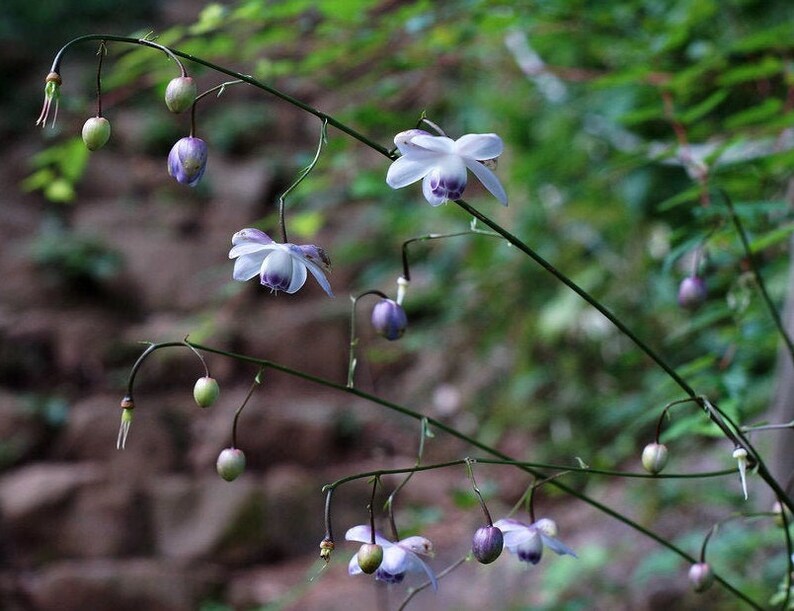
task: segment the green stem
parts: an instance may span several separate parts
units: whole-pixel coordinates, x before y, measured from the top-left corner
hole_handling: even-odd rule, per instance
[[[351,389],[354,385],[354,378],[357,361],[355,354],[355,348],[358,342],[356,331],[356,307],[359,300],[368,295],[375,295],[379,296],[383,299],[389,299],[384,293],[378,290],[369,290],[355,297],[351,297],[350,335],[348,369],[347,386]]]

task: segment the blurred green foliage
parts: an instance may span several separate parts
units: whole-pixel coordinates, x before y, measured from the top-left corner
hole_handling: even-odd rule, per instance
[[[240,1],[208,4],[195,23],[159,32],[158,41],[244,71],[308,100],[383,143],[415,124],[422,111],[454,138],[469,132],[498,132],[507,146],[498,168],[511,199],[505,210],[472,182],[466,199],[493,216],[596,297],[660,351],[694,387],[742,423],[762,418],[769,402],[778,338],[751,277],[718,187],[728,191],[749,233],[774,300],[781,304],[787,291],[788,243],[794,224],[786,193],[792,166],[794,4],[786,0],[651,0],[498,2],[492,0],[416,1]],[[575,455],[595,467],[636,466],[639,449],[650,439],[663,405],[682,396],[669,379],[585,303],[503,242],[479,236],[418,245],[410,251],[413,281],[406,303],[411,327],[398,350],[439,363],[434,379],[424,379],[406,400],[425,405],[438,383],[453,384],[462,392],[461,423],[474,416],[479,437],[492,444],[515,430],[528,438],[524,459],[572,462]],[[327,218],[337,235],[332,252],[336,266],[357,270],[356,290],[377,287],[392,292],[401,268],[398,249],[404,240],[426,233],[465,230],[470,223],[453,204],[433,210],[424,203],[417,185],[393,192],[384,185],[385,162],[332,130],[329,146],[315,171],[291,197],[297,233],[309,235]],[[270,99],[254,96],[233,104],[215,103],[202,122],[204,137],[228,154],[255,150],[256,139],[268,143]],[[163,87],[175,68],[151,49],[110,46],[113,60],[105,81],[109,91],[134,84]],[[687,405],[676,408],[662,435],[676,456],[701,447],[715,431],[702,413]],[[61,177],[74,178],[80,155],[62,157],[68,142],[39,155],[26,188],[47,188],[50,199],[71,200],[72,191],[55,187]],[[710,298],[694,315],[676,304],[677,283],[692,270],[692,255],[699,249]],[[778,575],[742,575],[740,566],[730,566],[743,586],[769,593]],[[671,573],[681,568],[659,555],[636,571]],[[779,537],[751,536],[755,551],[780,543]],[[714,495],[708,502],[727,511],[738,496]],[[550,584],[561,591],[572,588],[570,576],[552,574]],[[302,166],[294,154],[276,160],[295,174]],[[208,87],[219,81],[187,64]],[[597,564],[603,561],[603,549],[582,555]],[[697,183],[698,172],[709,167],[708,185]],[[730,447],[718,447],[730,465]],[[687,497],[673,500],[687,510]]]

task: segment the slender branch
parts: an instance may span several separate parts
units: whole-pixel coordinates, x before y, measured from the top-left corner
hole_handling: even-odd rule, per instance
[[[428,580],[418,586],[410,589],[410,590],[402,602],[397,611],[404,611],[413,598],[422,591],[433,585],[431,581]],[[463,564],[469,560],[469,554],[467,554],[437,574],[436,577],[437,581],[441,579],[449,574]]]
[[[368,295],[377,295],[384,299],[389,299],[384,293],[378,290],[369,290],[355,297],[351,297],[350,333],[349,352],[348,369],[347,386],[351,389],[354,385],[354,377],[357,361],[355,354],[355,348],[359,342],[356,333],[356,307],[359,300]]]
[[[408,260],[408,246],[414,242],[442,239],[467,235],[483,235],[491,237],[503,237],[498,234],[480,230],[473,228],[471,230],[445,234],[436,234],[434,233],[409,239],[403,242],[402,248],[403,277],[406,281],[410,281],[410,272]]]

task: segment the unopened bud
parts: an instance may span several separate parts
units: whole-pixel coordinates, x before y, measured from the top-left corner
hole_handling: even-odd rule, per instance
[[[707,297],[707,288],[704,280],[698,276],[691,276],[683,279],[679,286],[678,299],[679,305],[685,309],[694,310],[701,306],[705,301]]]
[[[195,101],[197,94],[197,88],[195,83],[191,77],[178,77],[171,80],[168,85],[165,94],[165,102],[170,111],[176,113],[180,113],[190,108]]]
[[[85,122],[82,131],[82,138],[89,151],[94,151],[104,146],[109,139],[111,131],[111,127],[109,121],[103,117],[92,117]]]
[[[653,442],[645,446],[642,453],[642,464],[646,471],[654,475],[659,473],[663,470],[667,463],[668,457],[668,448],[663,444]]]
[[[491,525],[483,527],[477,529],[473,537],[472,544],[472,551],[476,559],[483,564],[488,564],[496,560],[500,555],[503,549],[504,539],[502,531],[496,526]]]
[[[700,562],[692,565],[689,571],[689,579],[695,592],[702,592],[708,589],[712,585],[714,578],[712,571],[709,564],[704,562]]]
[[[216,463],[217,472],[225,481],[232,481],[244,472],[246,462],[244,453],[240,450],[236,448],[226,448],[220,453]]]
[[[382,299],[374,306],[372,314],[372,324],[377,333],[388,340],[392,341],[398,339],[404,334],[407,324],[407,318],[404,309],[394,301],[390,299]]]
[[[357,554],[358,565],[365,574],[373,574],[380,566],[383,559],[383,548],[379,545],[371,543],[366,543],[362,545]]]
[[[213,377],[203,377],[198,379],[194,386],[193,393],[194,398],[198,406],[204,408],[212,406],[218,398],[220,391],[218,383]]]

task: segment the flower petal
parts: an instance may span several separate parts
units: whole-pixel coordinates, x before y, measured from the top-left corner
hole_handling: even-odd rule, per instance
[[[259,252],[261,253],[260,258],[264,257],[267,251],[272,250],[278,245],[272,244],[264,244],[256,242],[242,242],[233,246],[229,253],[229,258],[234,258],[240,256]]]
[[[429,555],[433,555],[433,547],[430,540],[421,536],[411,536],[398,542],[397,545],[398,545],[416,554]]]
[[[404,157],[400,157],[390,165],[387,173],[386,182],[391,188],[396,189],[404,187],[424,177],[433,167],[433,163],[426,160]]]
[[[348,571],[350,575],[355,575],[363,573],[358,562],[358,553],[355,553],[351,559],[348,565]]]
[[[409,565],[408,560],[409,552],[407,552],[398,545],[394,545],[383,549],[383,558],[379,570],[383,571],[394,576],[404,574],[407,570]]]
[[[285,290],[288,294],[292,294],[296,292],[305,284],[307,277],[307,269],[305,264],[303,261],[293,257],[292,273],[289,285]]]
[[[482,160],[493,159],[502,154],[504,146],[501,138],[497,134],[490,133],[488,134],[467,134],[458,139],[455,143],[454,152],[463,157],[478,160]]]
[[[330,284],[325,275],[324,271],[320,267],[320,266],[311,261],[306,261],[304,265],[330,297],[334,297]]]
[[[433,186],[433,182],[429,175],[423,179],[423,194],[426,200],[433,206],[438,206],[448,201],[448,198],[444,195],[437,195],[434,191]]]
[[[369,525],[359,525],[349,528],[345,535],[345,540],[363,543],[371,543],[371,530]],[[384,538],[381,534],[376,531],[375,534],[375,543],[385,548],[393,546],[393,543]]]
[[[416,555],[409,552],[406,556],[406,569],[411,572],[419,572],[424,571],[431,583],[434,590],[438,589],[436,576],[428,564]]]
[[[493,172],[478,161],[463,159],[465,164],[475,175],[485,187],[489,191],[506,207],[508,201],[507,195],[498,178]]]
[[[430,135],[427,131],[419,129],[411,129],[404,131],[397,134],[394,139],[394,143],[398,149],[403,155],[424,150],[423,148],[412,143],[412,139],[416,136],[421,135]]]
[[[412,137],[411,144],[426,150],[438,153],[447,154],[456,154],[455,143],[452,139],[445,136],[420,135]]]
[[[542,542],[550,549],[559,555],[569,555],[575,558],[578,558],[574,551],[559,540],[553,537],[546,535],[541,532],[540,534]]]
[[[235,233],[232,237],[232,244],[237,245],[244,242],[254,242],[264,244],[272,244],[273,240],[265,233],[259,229],[251,228],[245,228]]]
[[[246,281],[258,275],[262,266],[264,256],[260,253],[240,256],[235,262],[233,273],[233,280]]]

